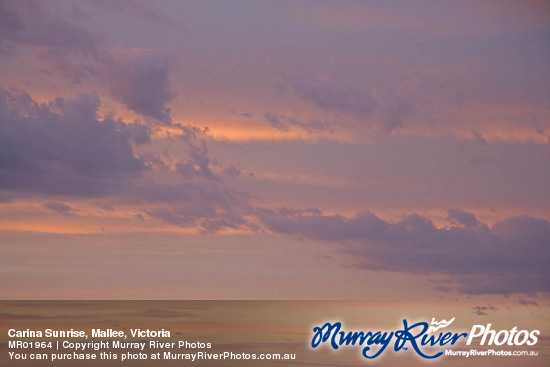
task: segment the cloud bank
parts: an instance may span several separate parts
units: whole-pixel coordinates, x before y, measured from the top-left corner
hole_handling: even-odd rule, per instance
[[[370,212],[363,212],[352,218],[348,218],[338,215],[325,215],[316,210],[262,209],[257,211],[258,218],[270,230],[278,233],[337,243],[358,259],[355,266],[371,270],[446,275],[456,280],[458,291],[469,294],[500,294],[550,292],[550,272],[546,261],[550,253],[550,222],[529,216],[510,218],[496,223],[490,227],[478,222],[474,215],[454,209],[449,211],[449,217],[456,221],[453,226],[438,229],[428,218],[413,214],[396,223],[387,222]]]

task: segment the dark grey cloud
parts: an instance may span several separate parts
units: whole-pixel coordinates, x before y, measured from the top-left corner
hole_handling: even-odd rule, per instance
[[[360,213],[352,218],[336,215],[324,215],[313,210],[278,209],[257,209],[255,213],[266,228],[274,232],[339,243],[358,260],[355,266],[376,270],[445,275],[454,278],[460,292],[471,294],[500,294],[550,292],[550,271],[547,265],[547,260],[550,254],[550,222],[529,216],[510,218],[496,223],[490,227],[481,224],[473,225],[478,220],[457,210],[449,215],[461,219],[460,225],[446,228],[438,228],[427,218],[413,214],[396,223],[386,221],[369,212]]]
[[[535,301],[528,300],[520,298],[519,297],[518,301],[521,305],[525,305],[527,306],[531,305],[535,306],[539,306],[539,304]]]
[[[373,98],[369,92],[364,91],[348,86],[342,86],[323,81],[307,81],[301,78],[292,78],[291,82],[294,92],[302,99],[310,102],[324,109],[350,113],[364,117],[370,114],[379,107],[378,102]]]
[[[133,138],[129,127],[120,120],[115,120],[111,118],[99,119],[96,113],[101,101],[95,93],[84,94],[69,100],[58,98],[48,104],[38,104],[25,92],[12,93],[0,88],[0,189],[14,191],[88,195],[98,195],[115,190],[122,183],[145,169],[144,163],[134,156],[131,142]]]
[[[330,129],[329,124],[318,119],[310,119],[305,122],[299,120],[292,117],[284,116],[268,112],[264,114],[265,120],[272,126],[277,129],[281,131],[287,132],[291,126],[299,128],[309,133],[312,133],[326,131],[333,132]]]
[[[24,29],[23,23],[20,16],[18,12],[13,9],[13,4],[8,1],[2,1],[0,4],[0,40],[12,40],[17,39],[20,31]]]
[[[458,209],[448,209],[448,215],[447,219],[450,223],[454,224],[458,224],[463,226],[468,229],[476,228],[482,224],[477,220],[474,214],[466,212],[462,210]]]
[[[133,123],[125,125],[128,127],[131,136],[135,144],[139,145],[149,143],[151,140],[152,129],[149,127],[138,122]]]
[[[487,316],[489,311],[497,311],[498,309],[491,305],[485,306],[481,306],[477,305],[479,306],[474,306],[473,309],[472,313],[477,315],[480,316]]]
[[[463,94],[459,87],[460,76],[452,72],[439,71],[433,75],[427,75],[423,73],[399,73],[385,82],[359,75],[357,81],[337,82],[337,76],[321,80],[300,76],[288,76],[288,81],[295,94],[301,99],[329,112],[334,112],[337,116],[342,114],[355,117],[359,124],[366,124],[385,132],[390,132],[402,126],[413,117],[424,121],[433,123],[438,120],[436,110],[442,107],[463,108]]]
[[[250,118],[252,117],[252,114],[248,112],[237,112],[233,110],[231,110],[230,113],[231,115],[243,117]]]
[[[227,167],[223,170],[224,175],[231,177],[237,177],[241,176],[242,173],[240,169],[235,166],[235,165],[232,164]]]
[[[47,203],[43,204],[43,208],[44,206],[45,208],[61,214],[68,215],[75,215],[78,210],[66,204],[58,202],[49,202],[51,203]]]
[[[408,117],[412,110],[412,107],[408,99],[402,96],[394,97],[386,106],[382,108],[380,113],[381,117],[383,131],[389,132],[404,125],[405,118]]]
[[[288,131],[288,125],[280,121],[280,117],[276,115],[268,112],[264,114],[264,116],[265,120],[272,126],[277,129],[281,131]]]
[[[249,213],[248,196],[225,188],[217,182],[206,181],[201,183],[195,182],[189,182],[179,185],[152,185],[141,188],[137,193],[141,198],[148,200],[155,200],[168,205],[150,205],[151,209],[147,209],[145,213],[150,217],[158,219],[165,223],[188,228],[197,228],[204,233],[214,233],[226,228],[253,228],[245,218]]]
[[[38,60],[42,72],[48,74],[53,72],[58,73],[68,78],[75,83],[81,83],[85,80],[98,76],[98,71],[96,65],[101,56],[105,51],[99,50],[98,45],[101,41],[100,37],[90,32],[71,19],[57,14],[53,6],[45,6],[45,2],[28,0],[20,1],[3,1],[0,7],[0,17],[6,21],[0,30],[0,46],[5,53],[11,56],[15,54],[14,47],[20,45],[32,47],[34,57]]]
[[[187,161],[179,162],[176,167],[178,172],[183,176],[187,178],[191,178],[196,177],[211,180],[220,180],[212,171],[211,166],[211,161],[208,155],[208,150],[204,138],[208,128],[202,129],[192,126],[187,126],[179,124],[174,125],[179,128],[184,133],[178,138],[184,141],[187,147],[188,156]]]
[[[34,54],[45,73],[59,73],[75,83],[80,83],[91,80],[105,82],[113,98],[134,112],[167,123],[171,123],[170,110],[166,105],[175,96],[169,87],[169,77],[173,62],[173,56],[168,53],[148,50],[144,51],[122,52],[113,53],[104,43],[101,37],[89,31],[77,23],[57,14],[54,7],[45,7],[42,1],[22,1],[20,2],[6,2],[0,9],[0,18],[11,19],[0,28],[0,40],[35,47]],[[136,3],[127,6],[139,9],[149,9],[144,4]],[[121,5],[112,4],[116,7]]]
[[[444,279],[435,279],[429,278],[428,280],[434,285],[432,289],[438,292],[449,292],[453,291],[454,282],[453,280],[448,278]]]
[[[206,130],[197,127],[173,124],[183,132],[175,138],[187,150],[183,161],[176,166],[184,181],[166,184],[154,174],[162,176],[162,172],[153,172],[149,167],[155,156],[144,158],[136,156],[133,146],[149,142],[152,129],[137,122],[127,123],[112,116],[98,118],[97,111],[101,102],[96,93],[82,94],[72,99],[58,98],[47,104],[38,104],[25,91],[9,92],[0,88],[0,193],[56,195],[64,195],[84,197],[108,197],[136,204],[138,208],[145,203],[149,209],[144,210],[145,214],[165,222],[184,227],[196,227],[205,232],[216,232],[225,228],[250,228],[245,218],[248,212],[247,196],[226,188],[220,178],[212,171],[205,138]],[[43,207],[62,214],[75,214],[77,209],[59,202],[47,202]],[[233,167],[227,174],[236,175],[238,171]],[[162,166],[160,171],[170,169]]]
[[[96,50],[96,45],[98,38],[77,24],[64,17],[58,16],[55,12],[52,7],[45,6],[44,2],[31,0],[13,1],[3,1],[0,7],[0,17],[5,21],[0,29],[0,40],[6,40],[19,42],[36,46],[40,46],[78,50],[87,53],[94,54]]]
[[[380,121],[380,130],[388,132],[403,125],[405,119],[412,111],[412,106],[409,95],[398,89],[394,91],[390,92],[386,90],[360,88],[349,85],[342,85],[325,81],[308,81],[302,78],[291,78],[290,82],[294,91],[298,97],[328,111],[347,114],[359,118],[364,124],[369,118],[378,117]]]
[[[129,109],[142,115],[154,118],[165,123],[171,123],[170,109],[165,105],[175,97],[169,86],[169,77],[173,61],[173,57],[169,54],[159,53],[141,52],[136,54],[132,54],[117,58],[104,58],[103,63],[106,77],[111,95],[118,101],[122,103]]]

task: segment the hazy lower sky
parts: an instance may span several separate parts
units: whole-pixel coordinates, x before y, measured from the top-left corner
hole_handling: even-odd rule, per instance
[[[23,1],[0,1],[0,281],[2,298],[299,299],[436,300],[470,302],[474,312],[489,312],[495,303],[529,308],[548,303],[550,244],[550,7],[549,1],[93,1]]]

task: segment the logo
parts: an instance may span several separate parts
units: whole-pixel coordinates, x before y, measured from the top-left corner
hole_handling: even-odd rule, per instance
[[[316,348],[323,344],[327,344],[335,350],[350,346],[362,347],[361,353],[364,358],[373,359],[378,357],[387,350],[398,352],[402,350],[412,350],[422,358],[433,359],[443,356],[445,349],[434,352],[434,347],[447,347],[463,341],[468,345],[475,341],[482,345],[495,345],[499,346],[505,344],[510,346],[535,345],[538,341],[539,330],[519,330],[515,326],[510,330],[503,330],[497,331],[491,329],[491,324],[483,325],[473,325],[470,333],[442,331],[454,322],[455,318],[438,321],[433,317],[431,324],[424,322],[419,322],[411,324],[403,318],[403,328],[393,331],[344,331],[341,322],[327,322],[321,326],[314,326],[311,347]]]
[[[450,321],[443,320],[439,322],[436,321],[435,318],[432,318],[431,326],[429,327],[427,332],[429,333],[431,332],[435,332],[440,329],[444,328],[450,325],[455,319],[454,316]]]
[[[526,330],[517,331],[517,327],[513,327],[510,331],[506,330],[494,331],[496,330],[491,330],[491,324],[484,325],[475,325],[473,326],[468,339],[466,345],[470,345],[473,339],[481,337],[480,345],[485,345],[486,340],[488,345],[495,345],[500,346],[505,344],[511,346],[520,346],[525,344],[531,346],[535,345],[538,341],[539,330],[533,330],[529,332]]]

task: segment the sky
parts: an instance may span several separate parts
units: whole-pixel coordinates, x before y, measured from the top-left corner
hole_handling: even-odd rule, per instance
[[[0,285],[4,299],[325,299],[458,302],[478,316],[510,306],[526,311],[549,304],[550,210],[550,3],[546,1],[127,1],[1,1],[0,12]]]

